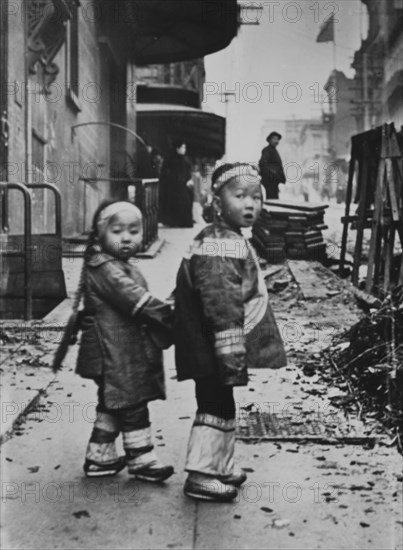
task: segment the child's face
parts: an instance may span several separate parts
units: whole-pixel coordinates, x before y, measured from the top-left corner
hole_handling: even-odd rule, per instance
[[[235,178],[224,186],[218,198],[218,207],[224,220],[231,226],[236,228],[249,227],[253,225],[259,216],[262,208],[262,198],[260,182],[256,181],[251,181],[242,175]]]
[[[142,220],[135,213],[128,211],[122,211],[111,217],[109,221],[105,232],[101,240],[104,251],[109,254],[121,260],[126,260],[135,255],[139,250],[142,244],[143,231],[142,226]]]

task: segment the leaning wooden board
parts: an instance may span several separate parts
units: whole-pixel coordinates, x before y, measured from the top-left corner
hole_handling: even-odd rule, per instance
[[[283,201],[276,199],[270,199],[265,201],[265,205],[273,206],[307,212],[314,212],[327,209],[329,206],[328,204],[320,203],[303,203],[291,201]]]

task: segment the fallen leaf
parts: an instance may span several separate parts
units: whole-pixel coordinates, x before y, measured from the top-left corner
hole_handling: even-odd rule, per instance
[[[290,523],[290,521],[286,519],[274,519],[272,523],[272,526],[275,528],[283,528],[289,525]]]
[[[35,473],[39,471],[39,466],[35,466],[33,467],[28,467],[29,472],[31,473]]]
[[[77,518],[86,517],[90,517],[90,515],[88,511],[86,510],[81,510],[76,512],[75,513],[74,511],[72,515]]]

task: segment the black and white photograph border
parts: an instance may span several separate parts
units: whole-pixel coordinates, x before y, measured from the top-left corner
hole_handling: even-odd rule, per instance
[[[0,0],[0,236],[1,546],[5,549],[132,549],[397,550],[402,548],[403,284],[403,0]]]

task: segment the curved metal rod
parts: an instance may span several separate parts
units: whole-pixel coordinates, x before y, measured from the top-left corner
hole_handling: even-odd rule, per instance
[[[35,183],[26,183],[25,186],[29,188],[45,188],[49,189],[54,192],[55,202],[55,232],[57,236],[61,236],[62,232],[61,209],[61,194],[59,189],[54,185],[49,183],[41,182]]]
[[[105,125],[110,127],[114,127],[125,131],[133,136],[146,148],[147,148],[147,144],[145,142],[137,133],[130,129],[122,125],[116,123],[108,122],[88,122],[86,123],[82,123],[75,125],[71,126],[72,136],[72,140],[75,133],[75,129],[79,127],[82,127],[92,125]]]
[[[1,185],[6,187],[7,191],[10,189],[20,190],[23,194],[24,200],[24,243],[25,247],[24,264],[24,298],[25,302],[24,307],[24,312],[25,320],[32,320],[32,291],[33,287],[32,280],[32,205],[30,193],[24,184],[15,182],[1,182]]]

